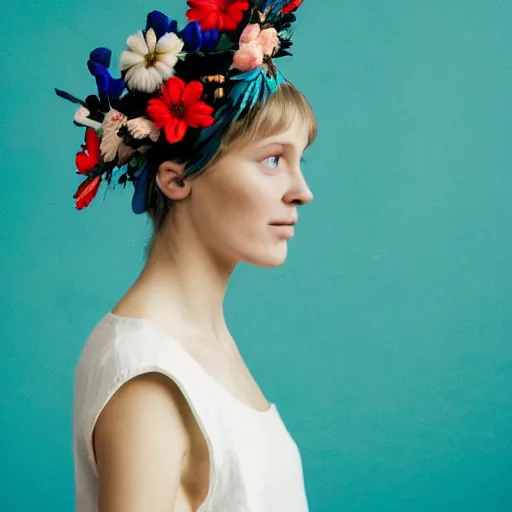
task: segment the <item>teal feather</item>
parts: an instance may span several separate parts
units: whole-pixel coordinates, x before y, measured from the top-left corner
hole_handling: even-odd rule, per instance
[[[211,159],[218,150],[224,132],[229,123],[240,118],[247,111],[251,110],[259,104],[264,104],[280,85],[286,81],[281,73],[277,69],[275,74],[268,75],[261,66],[254,69],[229,78],[234,84],[229,93],[229,101],[215,112],[215,122],[212,126],[202,129],[194,146],[194,154],[189,161],[186,167],[186,175],[191,175],[201,170]]]
[[[234,76],[230,77],[230,81],[249,81],[257,77],[262,71],[261,67],[257,67],[257,68],[239,74]]]
[[[253,91],[257,90],[257,84],[260,78],[259,76],[257,79],[252,81],[246,88],[239,106],[237,109],[237,114],[236,118],[238,118],[244,110],[246,106],[248,101],[251,99],[251,95]],[[256,92],[254,95],[258,94]]]

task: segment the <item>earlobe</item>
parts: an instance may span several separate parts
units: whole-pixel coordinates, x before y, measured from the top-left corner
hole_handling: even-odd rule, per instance
[[[179,200],[188,196],[190,192],[190,183],[184,176],[184,164],[179,164],[172,161],[166,161],[159,165],[156,176],[156,182],[161,191],[171,200]]]

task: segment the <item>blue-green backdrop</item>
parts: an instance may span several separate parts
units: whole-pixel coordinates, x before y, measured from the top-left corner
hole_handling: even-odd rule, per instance
[[[316,199],[302,210],[297,235],[289,244],[289,261],[277,270],[241,266],[234,275],[225,305],[229,324],[250,367],[265,393],[279,405],[282,415],[301,448],[311,512],[433,511],[498,512],[512,510],[512,283],[511,258],[512,171],[511,116],[512,84],[512,4],[508,1],[307,0],[299,12],[293,59],[281,59],[280,70],[307,94],[319,118],[320,139],[306,154],[305,172]],[[1,278],[0,436],[1,442],[0,509],[5,512],[43,510],[62,512],[74,509],[71,433],[71,405],[74,366],[87,333],[132,283],[142,264],[142,250],[150,229],[145,220],[130,213],[130,189],[101,194],[87,211],[76,212],[72,196],[81,179],[75,175],[74,158],[84,131],[71,123],[75,107],[54,95],[55,86],[83,97],[96,89],[86,66],[89,51],[98,45],[113,48],[115,65],[128,36],[144,26],[146,13],[156,8],[184,20],[185,3],[177,0],[146,2],[126,1],[19,0],[2,5],[0,59],[2,137],[0,142]]]

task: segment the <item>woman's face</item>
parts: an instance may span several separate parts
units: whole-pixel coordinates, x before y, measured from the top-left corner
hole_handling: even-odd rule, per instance
[[[194,228],[204,242],[220,256],[235,264],[240,261],[250,264],[267,267],[278,266],[284,262],[287,254],[287,241],[294,236],[294,227],[282,225],[296,222],[298,218],[298,205],[306,204],[314,198],[305,180],[300,167],[302,154],[307,145],[308,137],[307,127],[296,115],[289,128],[280,134],[254,141],[242,148],[230,151],[220,159],[207,171],[192,182],[189,211]]]

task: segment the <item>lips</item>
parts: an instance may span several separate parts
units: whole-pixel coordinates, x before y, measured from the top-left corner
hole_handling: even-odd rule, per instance
[[[297,220],[292,220],[290,221],[282,221],[274,222],[270,223],[270,225],[277,226],[294,226],[297,222]]]
[[[271,224],[269,225],[275,229],[271,231],[274,231],[279,237],[290,238],[294,236],[294,228],[293,224]]]

